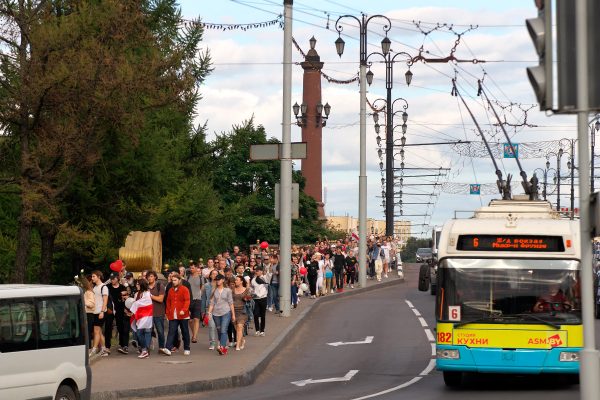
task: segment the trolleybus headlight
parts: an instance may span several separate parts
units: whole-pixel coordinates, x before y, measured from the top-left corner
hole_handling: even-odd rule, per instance
[[[559,360],[562,362],[570,362],[579,361],[579,353],[577,352],[561,352],[560,355]]]
[[[460,355],[459,350],[441,349],[437,349],[437,358],[444,359],[459,359]]]

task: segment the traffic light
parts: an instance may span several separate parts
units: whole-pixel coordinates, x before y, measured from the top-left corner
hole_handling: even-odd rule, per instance
[[[552,74],[552,24],[551,1],[540,0],[536,0],[536,5],[538,9],[538,18],[526,19],[526,25],[539,57],[539,65],[534,67],[528,67],[527,70],[528,77],[532,85],[538,101],[540,105],[540,110],[551,110],[553,105]]]

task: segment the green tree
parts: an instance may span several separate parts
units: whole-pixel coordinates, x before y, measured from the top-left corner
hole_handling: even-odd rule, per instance
[[[413,237],[409,237],[406,242],[406,246],[404,248],[401,252],[401,258],[403,262],[407,262],[412,263],[416,262],[416,252],[418,248],[430,247],[430,240],[426,239]]]
[[[145,207],[158,201],[151,195],[166,196],[164,186],[154,186],[148,195],[142,193],[142,187],[135,185],[134,195],[116,199],[94,192],[102,189],[102,178],[93,174],[115,162],[106,156],[133,154],[148,132],[147,121],[163,116],[163,136],[173,135],[175,142],[190,132],[193,109],[198,98],[197,87],[209,70],[207,57],[199,56],[197,48],[203,31],[198,24],[187,25],[180,31],[181,15],[173,0],[129,0],[29,1],[5,0],[0,7],[0,22],[4,26],[0,38],[4,45],[0,57],[0,126],[8,141],[15,146],[17,155],[11,168],[3,168],[0,183],[14,186],[20,195],[13,281],[23,282],[28,261],[33,227],[38,230],[41,244],[42,271],[51,271],[55,239],[63,237],[63,243],[80,243],[95,237],[85,230],[91,226],[99,229],[99,237],[107,237],[107,230],[125,225],[96,214],[73,209],[85,199],[96,201],[87,208],[126,209],[139,219]],[[174,112],[184,121],[179,132],[170,132],[164,114],[157,116],[162,111]],[[148,181],[153,178],[145,171],[133,177]],[[112,174],[115,169],[106,169],[106,175]]]

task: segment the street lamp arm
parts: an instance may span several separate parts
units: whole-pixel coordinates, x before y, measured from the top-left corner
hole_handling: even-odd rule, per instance
[[[368,24],[372,19],[377,18],[382,18],[386,20],[388,23],[383,25],[383,29],[387,37],[387,33],[391,30],[391,21],[387,16],[379,14],[375,14],[366,19],[364,23],[365,30]]]
[[[386,100],[382,98],[379,98],[374,101],[371,104],[373,111],[377,112],[381,112],[385,110],[387,105],[387,101]],[[384,103],[379,109],[377,105],[378,101],[379,103],[383,102]]]
[[[406,64],[410,67],[413,63],[413,56],[406,52],[402,51],[400,52],[395,53],[393,57],[391,57],[391,62],[395,62],[395,58],[399,55],[404,55],[408,57],[407,61],[406,59]]]
[[[395,107],[396,102],[400,100],[404,102],[405,104],[402,106],[404,110],[407,110],[408,106],[408,103],[406,99],[399,97],[400,98],[396,98],[392,103],[392,109],[396,108]],[[395,112],[394,111],[394,115],[398,113],[399,111]]]
[[[343,25],[339,23],[340,20],[344,18],[352,18],[357,21],[357,22],[360,28],[361,24],[361,20],[355,16],[353,15],[348,14],[338,17],[335,24],[336,30],[340,36],[343,30]]]

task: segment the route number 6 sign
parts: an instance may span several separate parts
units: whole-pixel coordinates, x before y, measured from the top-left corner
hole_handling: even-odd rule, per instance
[[[452,321],[461,321],[461,307],[459,306],[448,306],[448,310],[449,320]]]

